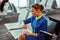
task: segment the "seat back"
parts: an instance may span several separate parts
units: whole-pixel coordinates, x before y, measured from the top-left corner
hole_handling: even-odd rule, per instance
[[[7,14],[4,18],[12,22],[13,20],[14,22],[19,20],[18,19],[19,14],[18,14],[15,6],[13,5],[15,4],[13,4],[9,2],[8,1],[9,6],[8,7]]]
[[[57,4],[56,0],[54,0],[52,6],[53,9],[56,9],[57,8]]]
[[[52,33],[54,32],[55,28],[57,23],[52,21],[48,19],[48,25],[47,32]]]
[[[48,0],[40,0],[42,1],[38,4],[42,4],[45,8],[45,5],[47,1]]]
[[[54,0],[48,0],[47,4],[46,5],[45,9],[52,9],[52,5]]]
[[[12,5],[12,10],[16,13],[17,13],[16,6],[15,8],[14,4],[10,4]]]
[[[9,2],[8,1],[9,5],[8,10],[10,10],[16,13],[17,13],[16,7],[13,5],[15,4],[13,4]]]
[[[52,21],[48,19],[47,18],[48,22],[48,25],[47,32],[53,34],[57,23]],[[46,35],[45,36],[45,40],[52,40],[51,37],[52,36]]]
[[[27,18],[27,13],[28,11],[24,8],[22,9],[20,9],[20,14],[18,18],[18,22],[22,22],[23,20]]]

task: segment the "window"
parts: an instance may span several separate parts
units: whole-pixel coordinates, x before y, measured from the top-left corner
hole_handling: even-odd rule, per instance
[[[27,0],[19,0],[19,7],[26,7],[27,5]]]
[[[28,0],[9,0],[9,2],[14,4],[15,6],[22,7],[27,7],[28,5]]]
[[[15,4],[13,5],[18,6],[18,0],[9,0],[9,2]]]
[[[56,0],[57,4],[57,8],[60,8],[60,1],[58,0]]]

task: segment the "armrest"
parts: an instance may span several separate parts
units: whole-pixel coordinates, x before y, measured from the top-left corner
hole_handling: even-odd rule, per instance
[[[12,29],[9,30],[15,30],[22,29],[24,28],[14,28]]]
[[[40,30],[40,33],[43,33],[52,37],[54,35],[50,33],[42,30]]]

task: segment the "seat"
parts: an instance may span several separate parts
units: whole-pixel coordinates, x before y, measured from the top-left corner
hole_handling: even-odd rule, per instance
[[[21,25],[18,24],[22,24],[22,21],[25,19],[26,19],[27,11],[26,9],[20,9],[20,14],[18,18],[18,22],[13,22],[13,23],[7,23],[5,25],[9,31],[9,29],[13,29],[16,28],[16,27],[19,28]],[[12,25],[14,25],[13,27],[11,27]],[[17,27],[17,24],[19,27]],[[24,16],[24,17],[23,16]],[[10,26],[10,27],[9,26]]]
[[[3,18],[7,19],[9,19],[7,20],[12,22],[12,19],[14,22],[14,20],[18,19],[19,13],[17,13],[16,7],[13,5],[15,4],[13,4],[9,2],[8,1],[9,7],[8,8],[7,15]],[[18,21],[19,20],[17,20],[17,21]]]
[[[52,9],[52,5],[54,0],[48,0],[46,4],[45,10],[46,9]]]
[[[38,4],[42,4],[45,8],[47,0],[40,0],[42,1]]]
[[[57,8],[57,4],[56,0],[54,0],[52,6],[53,9],[56,9]]]
[[[52,9],[53,3],[55,4],[55,1],[53,0],[43,0],[38,4],[42,4],[43,5],[45,9]]]
[[[41,4],[44,4],[44,10],[42,12],[46,15],[48,11],[56,9],[57,5],[56,0],[45,0],[47,1],[43,0],[46,1]]]
[[[41,35],[44,34],[45,34],[45,40],[56,40],[57,36],[54,32],[55,28],[57,23],[49,20],[48,18],[48,24],[47,31],[40,30]]]

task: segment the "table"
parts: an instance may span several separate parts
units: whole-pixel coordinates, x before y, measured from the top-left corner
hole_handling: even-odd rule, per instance
[[[21,24],[18,22],[14,23],[8,23],[4,24],[5,26],[8,30],[18,28],[22,28],[22,24]]]
[[[58,33],[60,30],[60,14],[57,13],[57,14],[50,15],[49,18],[51,21],[57,22],[57,24],[55,28],[54,33],[58,35]]]
[[[25,29],[19,29],[22,28],[22,25],[18,22],[14,23],[8,23],[4,24],[7,29],[16,40],[20,35],[26,31],[28,31],[32,33],[32,31],[28,29],[27,30]],[[9,30],[12,29],[14,30]]]

